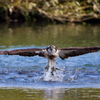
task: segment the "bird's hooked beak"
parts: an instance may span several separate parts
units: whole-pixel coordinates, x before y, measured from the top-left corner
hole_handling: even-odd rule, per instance
[[[51,45],[47,47],[47,50],[48,54],[53,55],[56,53],[57,49],[54,45]]]
[[[54,50],[52,49],[54,49],[52,45],[48,48],[52,51]]]

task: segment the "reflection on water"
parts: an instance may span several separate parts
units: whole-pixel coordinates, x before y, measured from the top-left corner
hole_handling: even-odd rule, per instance
[[[33,25],[30,26],[26,24],[19,27],[12,28],[8,28],[8,27],[4,25],[0,25],[0,43],[1,49],[6,47],[7,49],[10,46],[28,46],[32,45],[39,46],[46,46],[52,44],[59,47],[63,47],[76,46],[98,46],[100,43],[100,38],[99,40],[100,35],[99,24],[98,26],[80,25],[46,25],[42,27],[43,26],[39,26]]]
[[[64,76],[63,77],[62,82],[60,79],[56,81],[51,81],[45,82],[43,79],[44,71],[47,61],[45,58],[37,57],[39,56],[33,57],[23,57],[14,55],[12,56],[4,55],[0,55],[0,88],[1,86],[0,93],[0,99],[3,100],[24,100],[29,99],[29,100],[33,99],[38,100],[99,100],[100,96],[100,52],[95,52],[97,53],[93,53],[80,56],[76,57],[69,58],[65,60],[61,60],[60,58],[57,59],[57,63],[56,67],[64,71],[60,74]],[[71,24],[67,25],[44,25],[46,26],[39,25],[41,26],[35,25],[29,25],[25,23],[25,24],[21,25],[17,27],[13,25],[13,28],[12,26],[8,26],[4,24],[0,25],[0,50],[4,50],[7,49],[9,50],[19,48],[43,48],[47,46],[52,44],[58,47],[70,47],[75,46],[73,47],[80,46],[100,46],[100,25],[77,25]]]
[[[13,89],[0,89],[0,99],[3,100],[99,100],[100,98],[100,89],[84,88],[84,89],[82,88],[78,89],[80,88],[66,89],[55,89],[51,90],[47,89],[48,90],[43,90],[27,89],[15,89],[11,88]]]

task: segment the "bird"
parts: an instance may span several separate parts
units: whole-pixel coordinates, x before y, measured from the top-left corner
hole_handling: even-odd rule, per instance
[[[89,53],[96,52],[100,50],[100,46],[92,47],[71,47],[63,48],[59,48],[53,45],[50,45],[46,47],[41,49],[42,48],[34,48],[24,49],[20,49],[10,50],[0,51],[0,55],[12,55],[27,56],[31,57],[34,56],[38,56],[43,57],[48,59],[48,63],[46,67],[44,68],[48,70],[51,66],[52,71],[51,69],[51,72],[52,76],[54,74],[52,73],[58,69],[55,67],[56,60],[59,56],[62,60],[69,58],[67,57],[72,57],[81,55]]]

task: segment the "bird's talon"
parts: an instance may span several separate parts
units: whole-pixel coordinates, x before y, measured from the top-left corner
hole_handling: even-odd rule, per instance
[[[46,69],[48,70],[49,68],[48,64],[45,68]]]

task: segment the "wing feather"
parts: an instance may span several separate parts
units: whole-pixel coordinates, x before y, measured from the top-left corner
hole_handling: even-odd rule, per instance
[[[39,55],[37,56],[45,57],[44,50],[45,49],[40,49],[34,48],[32,49],[20,49],[8,51],[0,51],[0,55],[15,55],[26,56],[30,56],[28,57],[33,56]]]
[[[89,53],[96,52],[100,50],[100,47],[71,47],[67,48],[59,49],[59,56],[61,59],[65,59],[69,57],[77,56]]]

